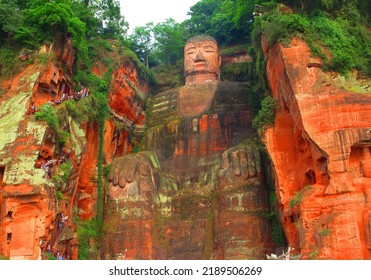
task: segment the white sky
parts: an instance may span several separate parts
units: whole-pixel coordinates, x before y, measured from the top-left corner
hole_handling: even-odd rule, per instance
[[[150,22],[158,23],[164,21],[169,18],[173,18],[177,22],[182,22],[190,17],[186,15],[188,14],[189,8],[201,0],[120,0],[121,12],[125,19],[129,24],[129,33],[137,26],[143,26]]]

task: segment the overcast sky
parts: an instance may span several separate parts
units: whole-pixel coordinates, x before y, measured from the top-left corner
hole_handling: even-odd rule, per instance
[[[125,19],[129,24],[129,32],[133,30],[135,26],[143,26],[150,21],[155,23],[162,22],[169,18],[173,18],[177,22],[182,22],[189,17],[187,13],[190,7],[201,0],[120,0],[121,4],[121,12]]]

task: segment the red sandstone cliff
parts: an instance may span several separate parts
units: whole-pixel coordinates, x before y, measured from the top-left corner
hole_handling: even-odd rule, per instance
[[[57,109],[62,104],[56,104],[63,96],[76,97],[77,91],[71,77],[75,55],[75,50],[69,42],[51,47],[44,46],[33,56],[42,55],[49,58],[47,63],[35,61],[12,79],[2,81],[1,88],[3,93],[0,97],[0,214],[0,255],[13,259],[41,259],[48,250],[48,244],[52,253],[58,251],[67,259],[77,259],[78,248],[77,227],[73,219],[89,220],[96,215],[97,184],[98,128],[92,122],[80,125],[70,117],[62,128],[69,133],[70,137],[63,150],[59,148],[54,130],[47,126],[45,122],[35,120],[34,112],[43,104],[50,103]],[[134,64],[124,59],[112,73],[113,86],[110,94],[111,118],[105,123],[104,140],[104,164],[109,164],[114,156],[120,156],[130,153],[132,146],[130,134],[137,128],[142,129],[144,121],[143,105],[148,89],[144,82],[140,82]],[[58,182],[49,177],[42,167],[47,161],[60,159],[68,149],[70,151],[69,158],[72,165],[71,173],[66,183]],[[94,73],[103,76],[107,70],[96,67]],[[63,225],[59,225],[61,214],[69,217]],[[114,125],[124,119],[124,125]],[[58,165],[53,168],[54,175],[58,169]]]
[[[336,74],[323,72],[320,59],[311,57],[309,49],[305,42],[295,39],[288,48],[276,43],[271,49],[265,48],[267,59],[267,77],[274,98],[280,102],[276,111],[275,124],[263,133],[263,139],[273,164],[276,182],[276,190],[282,222],[289,245],[295,248],[306,259],[371,259],[371,205],[370,195],[371,179],[370,175],[371,131],[371,100],[369,83],[357,80],[351,76],[346,79]]]
[[[322,71],[320,60],[311,57],[307,46],[303,41],[294,40],[289,48],[278,44],[265,52],[268,57],[267,76],[274,98],[279,100],[275,125],[264,132],[263,139],[273,164],[281,219],[290,246],[305,259],[371,259],[371,208],[370,204],[371,168],[370,144],[371,112],[370,91],[352,90],[355,86],[362,90],[362,83],[356,80],[351,82],[336,75]],[[70,218],[63,229],[58,229],[58,214],[62,212],[70,217],[75,215],[84,220],[92,218],[96,211],[97,185],[97,173],[96,169],[98,144],[97,127],[90,123],[80,127],[71,120],[69,128],[75,139],[66,145],[73,150],[71,158],[74,167],[65,188],[56,188],[40,167],[40,162],[58,156],[53,133],[44,123],[37,122],[30,113],[32,104],[37,106],[74,91],[71,75],[74,51],[71,45],[55,49],[57,58],[68,66],[64,68],[52,60],[46,65],[30,65],[10,81],[4,81],[1,86],[5,92],[0,99],[0,203],[1,207],[0,254],[13,259],[39,259],[47,244],[52,244],[69,258],[77,259],[76,226]],[[139,80],[134,64],[124,58],[112,74],[112,88],[108,95],[112,117],[105,123],[104,142],[104,160],[108,165],[114,157],[130,154],[133,144],[133,132],[143,132],[145,120],[143,111],[144,101],[147,97],[148,87]],[[182,236],[177,233],[187,226],[175,224],[166,231],[167,238],[175,240]],[[107,69],[95,68],[94,73],[102,76]],[[60,200],[55,196],[58,189],[65,199]],[[230,225],[221,223],[215,231],[224,232],[223,225]],[[203,129],[204,119],[200,119],[200,129]],[[141,247],[132,243],[133,251]],[[137,236],[129,236],[135,241]],[[45,52],[51,51],[44,47]],[[124,127],[116,124],[123,123]]]

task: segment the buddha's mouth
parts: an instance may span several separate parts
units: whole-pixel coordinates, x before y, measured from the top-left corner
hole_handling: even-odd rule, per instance
[[[198,67],[202,66],[206,66],[207,65],[205,61],[196,61],[195,63],[194,61],[194,66]]]

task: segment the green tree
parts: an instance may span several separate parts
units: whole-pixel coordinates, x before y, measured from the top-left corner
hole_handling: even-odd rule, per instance
[[[102,34],[105,38],[113,38],[117,37],[121,35],[126,35],[128,28],[128,23],[123,19],[125,18],[121,15],[120,8],[120,2],[117,0],[101,0],[100,2],[101,14],[101,18],[103,23],[103,27]]]
[[[252,22],[252,14],[255,1],[253,0],[202,0],[190,8],[189,14],[191,18],[185,21],[185,25],[189,31],[191,36],[203,34],[212,35],[218,42],[222,46],[229,45],[237,43],[246,42],[250,31],[250,26]]]
[[[174,65],[177,61],[183,57],[183,49],[187,36],[183,25],[179,23],[175,22],[175,19],[170,18],[165,21],[154,26],[153,31],[154,36],[155,40],[155,46],[156,54],[155,54],[162,63],[166,63],[169,65]]]
[[[61,34],[65,35],[70,32],[73,41],[78,47],[84,39],[86,31],[86,25],[74,13],[72,6],[72,2],[69,0],[57,0],[50,2],[46,0],[33,0],[28,3],[28,9],[23,10],[24,20],[24,25],[15,36],[21,43],[34,41],[36,43],[40,43],[45,40],[54,41],[56,35]]]
[[[238,1],[233,1],[234,7],[230,7],[230,8],[233,12],[232,18],[235,26],[238,28],[243,28],[250,27],[253,21],[253,13],[255,9],[255,4],[259,1],[251,0],[236,0]]]
[[[96,14],[96,6],[92,6],[90,1],[83,0],[79,0],[77,1],[73,1],[72,4],[73,10],[75,14],[80,20],[86,24],[86,34],[85,34],[88,39],[93,38],[98,36],[100,31],[102,30],[103,26],[102,20],[97,17]]]
[[[153,53],[153,30],[154,26],[153,22],[149,22],[144,26],[135,27],[133,33],[129,36],[129,40],[131,49],[135,52],[142,63],[149,67],[151,54]]]
[[[249,8],[250,3],[254,3],[254,1],[248,0],[224,0],[220,7],[220,11],[215,12],[211,21],[212,22],[211,31],[213,35],[219,43],[221,45],[229,45],[239,43],[247,43],[250,31],[250,27],[252,22],[252,17],[253,9]]]
[[[370,1],[366,0],[298,0],[281,0],[277,2],[283,3],[294,9],[303,13],[311,14],[317,10],[323,11],[335,18],[340,17],[347,19],[355,24],[359,24],[360,21],[369,23],[369,17],[370,13],[371,5]]]
[[[0,43],[6,42],[4,41],[11,36],[13,36],[16,32],[21,26],[22,22],[22,14],[20,13],[16,4],[13,0],[1,0],[0,3]]]
[[[213,24],[212,23],[212,19],[214,14],[220,11],[220,8],[224,0],[201,0],[191,7],[188,13],[191,17],[190,19],[185,21],[187,28],[192,36],[203,34],[213,35],[211,32]]]

